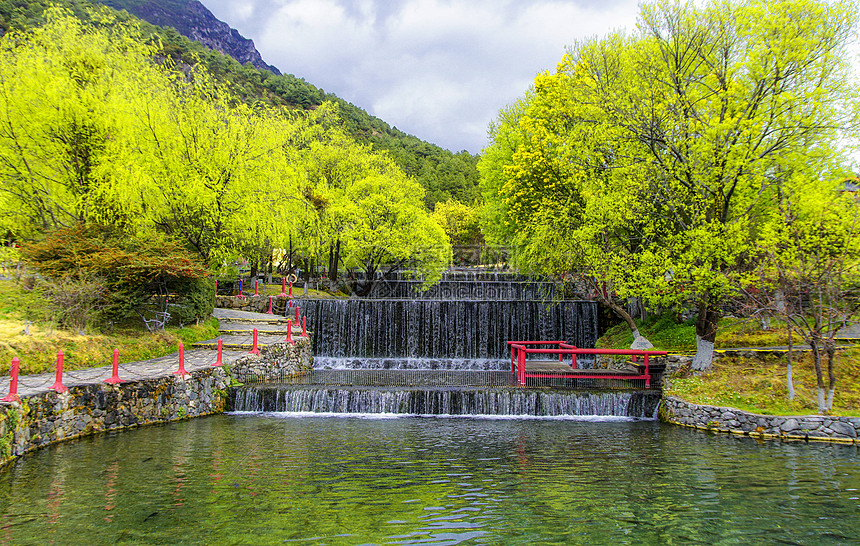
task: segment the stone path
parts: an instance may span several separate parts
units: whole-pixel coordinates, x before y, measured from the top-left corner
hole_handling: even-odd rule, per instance
[[[246,355],[252,346],[252,333],[253,327],[266,333],[258,336],[258,344],[261,348],[267,343],[279,342],[285,340],[287,318],[265,314],[221,309],[215,309],[213,314],[219,321],[221,331],[229,335],[221,336],[223,343],[222,362],[229,364]],[[143,361],[121,363],[118,367],[118,375],[121,380],[129,381],[167,377],[179,370],[179,353],[173,354]],[[185,371],[191,372],[209,367],[217,360],[217,338],[197,343],[184,351]],[[101,367],[70,371],[66,371],[63,376],[63,384],[67,387],[101,383],[112,376],[112,364]],[[22,398],[48,392],[56,380],[55,371],[44,374],[19,376],[18,395]],[[0,398],[9,393],[11,379],[8,375],[0,379]],[[293,336],[300,336],[301,326],[293,329]]]

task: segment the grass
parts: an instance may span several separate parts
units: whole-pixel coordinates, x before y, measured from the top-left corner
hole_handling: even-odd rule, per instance
[[[782,323],[774,319],[769,330],[763,330],[759,321],[755,320],[732,318],[720,319],[715,348],[746,347],[762,347],[787,345],[788,339]],[[696,348],[694,318],[678,324],[671,314],[663,314],[644,321],[638,320],[636,322],[641,334],[651,341],[656,350],[663,350],[675,353],[694,353]],[[626,323],[622,322],[608,329],[598,341],[597,346],[603,348],[629,348],[633,341],[633,335]],[[794,343],[801,343],[796,335]]]
[[[796,393],[794,400],[789,400],[786,375],[787,361],[782,357],[741,358],[725,357],[716,360],[711,372],[701,375],[679,374],[671,378],[666,393],[694,403],[730,407],[766,415],[791,415],[818,414],[817,386],[811,354],[800,356],[796,354],[793,367],[794,385]],[[835,392],[832,415],[860,417],[860,349],[853,348],[837,352],[836,365],[837,386]],[[825,368],[825,385],[827,377]]]
[[[130,362],[163,356],[177,351],[179,342],[186,344],[216,337],[218,330],[218,320],[210,319],[193,326],[174,327],[154,333],[146,331],[142,324],[117,327],[109,333],[96,333],[81,335],[54,327],[51,323],[40,318],[47,316],[48,304],[37,291],[29,291],[9,280],[0,280],[0,373],[8,373],[13,357],[19,357],[22,374],[42,373],[54,369],[58,350],[64,351],[64,369],[71,370],[110,365],[114,348],[119,349],[121,362]],[[26,334],[27,321],[32,321]]]
[[[734,357],[721,357],[716,359],[710,373],[692,376],[688,371],[670,378],[666,393],[694,403],[730,407],[766,415],[818,414],[817,395],[817,383],[811,354],[795,353],[793,371],[796,395],[794,400],[789,400],[786,374],[788,357],[767,355],[754,358]],[[783,324],[773,321],[769,330],[763,330],[759,321],[730,318],[720,319],[715,348],[785,346],[788,340]],[[672,315],[666,314],[637,322],[640,332],[654,344],[656,350],[690,354],[695,353],[695,326],[693,320],[677,323]],[[837,384],[832,415],[860,416],[860,347],[837,352],[836,368]],[[609,329],[596,343],[599,348],[629,348],[634,338],[625,322]],[[795,336],[795,344],[803,343]]]

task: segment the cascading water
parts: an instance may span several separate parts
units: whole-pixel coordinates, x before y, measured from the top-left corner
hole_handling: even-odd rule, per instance
[[[448,415],[493,415],[550,417],[554,416],[591,415],[652,419],[660,396],[650,391],[600,392],[550,390],[513,387],[507,342],[513,340],[562,340],[580,347],[593,347],[597,337],[597,306],[593,301],[549,301],[556,288],[550,283],[531,282],[518,275],[476,272],[470,274],[448,273],[441,283],[427,291],[419,292],[420,282],[404,279],[378,281],[368,299],[304,300],[300,303],[312,332],[315,373],[311,376],[291,380],[291,384],[260,385],[233,390],[232,408],[236,411]],[[578,358],[579,367],[589,367],[587,357]]]
[[[534,300],[452,300],[351,299],[347,300],[309,300],[302,303],[309,319],[308,327],[313,331],[315,368],[389,368],[394,367],[444,369],[505,369],[509,352],[507,340],[565,340],[579,347],[592,347],[597,338],[596,303],[577,301],[550,303]]]
[[[578,415],[594,415],[652,419],[659,401],[659,393],[655,391],[593,392],[573,391],[552,391],[525,389],[502,389],[380,388],[354,387],[344,388],[322,387],[301,387],[286,385],[271,385],[233,391],[232,408],[236,411],[292,412],[427,415],[487,415],[548,417]]]

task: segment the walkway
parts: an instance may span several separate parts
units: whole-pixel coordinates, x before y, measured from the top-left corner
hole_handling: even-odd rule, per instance
[[[246,355],[252,344],[252,329],[266,330],[267,334],[259,337],[259,341],[282,341],[286,335],[286,318],[266,314],[220,309],[215,309],[213,315],[219,319],[221,331],[230,335],[223,336],[223,346],[222,361],[226,364],[233,363],[239,358]],[[129,381],[153,379],[170,376],[178,370],[178,352],[169,355],[148,360],[123,363],[118,366],[118,374],[121,380]],[[191,372],[210,367],[217,359],[217,339],[192,344],[185,351],[185,370]],[[101,383],[112,376],[112,364],[100,367],[83,369],[64,372],[63,383],[66,387],[71,387]],[[56,380],[55,370],[48,373],[19,376],[18,395],[23,398],[47,392]],[[11,378],[7,375],[0,379],[0,398],[9,392]],[[294,335],[302,333],[300,327],[297,333],[294,328]]]

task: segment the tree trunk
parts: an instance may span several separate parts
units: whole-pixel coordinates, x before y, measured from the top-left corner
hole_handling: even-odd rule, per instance
[[[823,378],[823,374],[821,364],[820,341],[814,337],[811,336],[810,343],[813,355],[814,365],[816,375],[818,391],[818,412],[824,414],[827,410],[825,396],[825,386]]]
[[[832,340],[828,340],[825,346],[828,359],[828,393],[826,405],[828,411],[831,411],[833,406],[833,400],[835,392],[836,378],[834,370],[835,354],[835,345]]]
[[[793,400],[795,396],[795,391],[793,383],[793,339],[791,326],[788,327],[788,353],[787,376],[788,398],[789,400]]]
[[[614,313],[625,321],[630,328],[634,338],[633,345],[637,345],[637,341],[639,342],[637,348],[640,349],[647,349],[654,347],[645,337],[641,335],[635,322],[631,315],[621,306],[614,302],[611,297],[611,293],[605,289],[605,283],[602,287],[596,281],[592,281],[595,288],[594,292],[600,302],[608,306]]]
[[[696,335],[697,351],[692,364],[692,369],[700,371],[709,370],[712,366],[717,325],[719,318],[719,312],[706,303],[700,303],[698,306],[698,317],[696,321]]]
[[[341,242],[338,238],[331,252],[331,257],[329,271],[329,280],[331,284],[332,288],[334,288],[334,283],[336,282],[338,274],[338,268],[340,260],[340,252]]]
[[[292,272],[293,270],[294,249],[293,247],[292,234],[289,237],[289,245],[287,265],[287,272]]]

